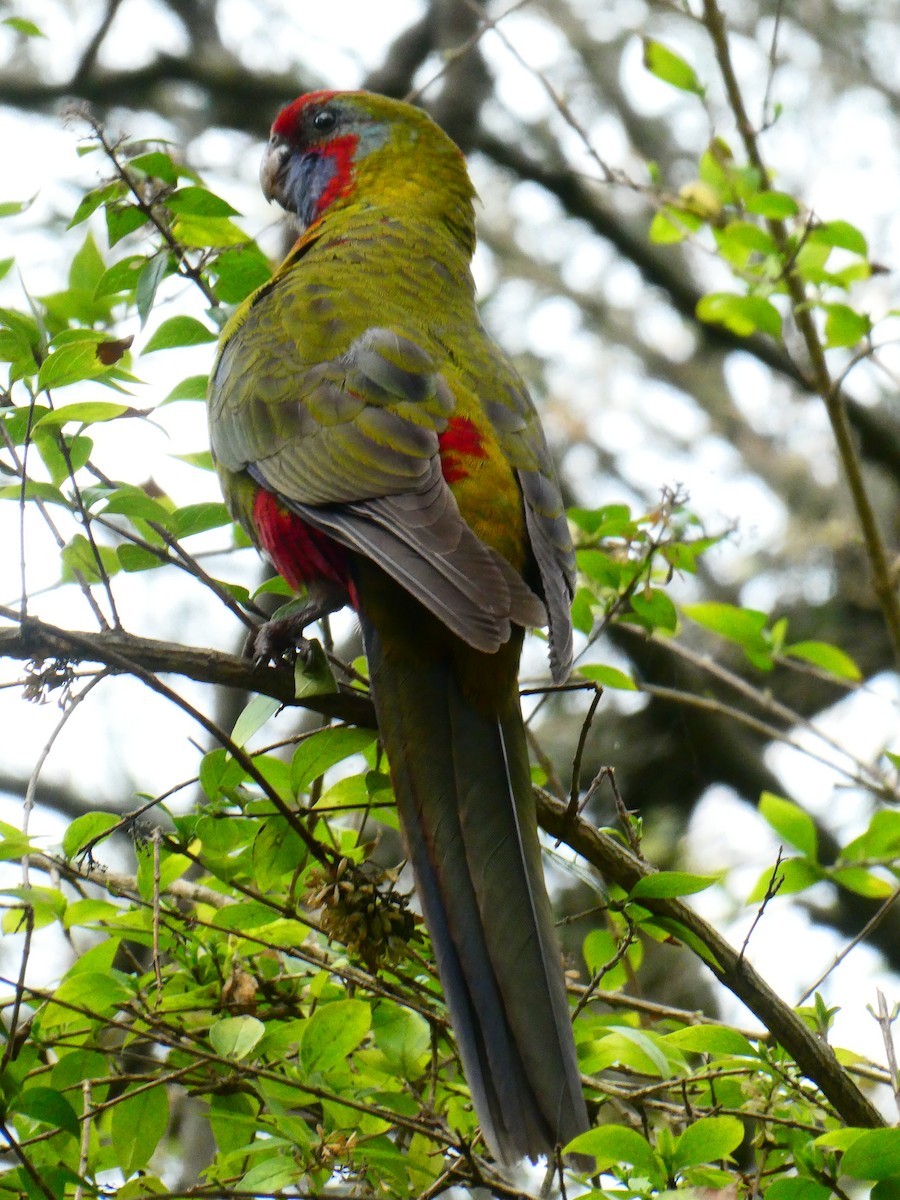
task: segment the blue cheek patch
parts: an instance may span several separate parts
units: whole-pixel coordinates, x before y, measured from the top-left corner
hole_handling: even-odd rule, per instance
[[[317,153],[308,153],[288,161],[284,187],[285,194],[290,200],[290,206],[305,228],[319,215],[319,203],[337,172],[337,165],[331,157]]]

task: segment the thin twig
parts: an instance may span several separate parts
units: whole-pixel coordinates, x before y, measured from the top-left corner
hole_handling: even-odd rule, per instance
[[[898,1068],[892,1028],[898,1014],[898,1005],[894,1005],[893,1010],[889,1013],[884,995],[880,989],[876,989],[877,1005],[877,1013],[872,1013],[876,1018],[882,1035],[894,1099],[896,1108],[900,1114],[900,1075]]]
[[[807,352],[813,386],[826,407],[846,482],[851,495],[867,554],[874,592],[882,611],[896,659],[900,663],[900,598],[876,516],[868,494],[842,393],[831,378],[822,343],[817,331],[801,274],[793,267],[786,272],[784,279],[791,301],[794,320]],[[703,0],[703,22],[711,38],[731,109],[750,164],[757,170],[760,190],[768,189],[769,175],[759,149],[756,133],[749,119],[732,61],[725,22],[716,0]],[[784,220],[767,217],[766,224],[782,258],[787,260],[790,248],[788,231]]]
[[[784,876],[778,874],[782,861],[783,847],[779,846],[776,859],[767,886],[765,894],[742,944],[739,956],[739,962],[743,960],[753,934],[763,915],[768,904],[777,894],[784,882]]]
[[[868,939],[871,934],[885,918],[900,896],[900,885],[883,902],[872,916],[851,940],[845,945],[826,969],[805,991],[799,998],[797,1002],[798,1007],[804,1004],[821,986],[828,977],[843,961],[856,946]]]

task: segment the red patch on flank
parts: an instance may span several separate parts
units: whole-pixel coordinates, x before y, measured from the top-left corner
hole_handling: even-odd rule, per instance
[[[278,572],[293,589],[300,590],[315,580],[324,579],[337,583],[345,589],[354,608],[358,608],[358,598],[355,586],[350,574],[347,550],[326,534],[312,527],[288,509],[270,492],[260,488],[254,503],[254,521],[260,542]]]
[[[486,455],[480,432],[474,422],[465,417],[454,417],[449,420],[446,430],[439,436],[439,442],[442,473],[446,482],[452,484],[466,478],[469,473],[464,459],[483,459]]]

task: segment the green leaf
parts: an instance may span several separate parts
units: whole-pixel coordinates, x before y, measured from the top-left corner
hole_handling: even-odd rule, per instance
[[[618,669],[607,665],[595,664],[586,664],[578,668],[579,674],[586,679],[593,681],[604,687],[622,690],[638,690],[636,684],[630,676]]]
[[[420,1078],[425,1070],[431,1048],[431,1035],[429,1025],[421,1015],[389,1000],[383,1000],[376,1005],[372,1013],[372,1030],[376,1047],[384,1054],[390,1069],[400,1075],[403,1079],[412,1080]]]
[[[17,215],[27,210],[33,202],[34,197],[30,199],[22,201],[12,201],[0,202],[0,218]]]
[[[87,219],[98,208],[112,196],[121,194],[123,185],[115,181],[92,190],[84,195],[78,205],[67,227],[70,229]]]
[[[109,830],[120,823],[120,817],[110,813],[95,811],[80,815],[70,824],[63,838],[62,845],[63,852],[68,860],[77,856],[84,846],[100,837]]]
[[[636,527],[629,505],[619,504],[612,504],[593,509],[587,509],[576,507],[569,509],[567,515],[576,526],[596,538],[619,534],[629,537]]]
[[[842,859],[847,862],[851,862],[856,858],[886,858],[900,857],[900,811],[881,809],[874,813],[867,829],[862,835],[852,841],[842,849]],[[897,757],[888,752],[887,757],[892,760]]]
[[[758,643],[768,621],[768,615],[762,612],[718,602],[706,602],[681,606],[682,613],[697,624],[741,645],[752,645]]]
[[[215,288],[217,297],[222,301],[229,304],[237,304],[266,282],[271,276],[271,269],[267,260],[255,244],[243,248],[225,251],[216,259],[211,268],[215,278]]]
[[[596,1170],[601,1173],[621,1164],[629,1164],[635,1168],[637,1173],[645,1176],[659,1187],[665,1179],[661,1163],[647,1140],[635,1130],[621,1125],[605,1124],[577,1136],[564,1147],[563,1154],[573,1153],[591,1155],[596,1159]]]
[[[773,219],[783,219],[798,215],[800,210],[796,200],[788,194],[776,191],[763,191],[747,197],[745,201],[745,208],[750,213]]]
[[[666,1035],[666,1040],[680,1049],[697,1053],[746,1057],[756,1057],[756,1053],[752,1045],[744,1035],[727,1026],[704,1024],[688,1026]]]
[[[173,186],[177,183],[178,169],[169,155],[162,151],[153,151],[136,156],[128,161],[128,169],[135,169],[149,177],[158,179],[165,183]]]
[[[699,299],[696,308],[697,317],[706,323],[719,324],[741,337],[747,337],[758,331],[768,334],[779,341],[782,337],[782,319],[780,313],[770,301],[758,296],[744,296],[731,293],[710,293]]]
[[[31,853],[34,849],[29,838],[19,829],[0,820],[0,861],[6,861],[22,857],[25,854]]]
[[[237,718],[231,736],[232,741],[239,746],[243,746],[282,706],[280,701],[271,697],[257,694],[252,697]]]
[[[695,1165],[730,1157],[731,1153],[742,1143],[744,1131],[741,1121],[735,1116],[718,1116],[698,1119],[688,1126],[677,1140],[673,1164],[676,1172]]]
[[[834,1194],[828,1187],[808,1178],[798,1176],[777,1179],[765,1190],[766,1200],[831,1200]]]
[[[88,232],[82,245],[73,258],[69,269],[68,278],[69,288],[93,292],[99,282],[106,272],[106,268],[104,260],[91,233]]]
[[[115,1195],[117,1200],[146,1200],[155,1196],[166,1196],[169,1192],[169,1188],[156,1176],[143,1173],[138,1177],[130,1180],[121,1187],[117,1187]]]
[[[44,37],[46,36],[35,23],[25,18],[16,16],[12,16],[3,19],[2,24],[7,26],[15,30],[26,37]]]
[[[281,915],[279,911],[257,901],[249,901],[230,905],[218,912],[215,919],[216,925],[229,929],[243,931],[265,927],[281,919]]]
[[[236,246],[245,244],[250,240],[249,235],[228,218],[209,216],[197,216],[185,214],[178,217],[173,226],[173,233],[180,242],[186,246],[199,249]]]
[[[631,607],[640,619],[642,624],[650,630],[660,630],[664,632],[674,632],[677,625],[677,614],[673,603],[666,593],[659,588],[641,588],[635,591],[630,598]]]
[[[254,839],[252,853],[255,884],[264,892],[278,887],[283,876],[290,877],[304,858],[304,848],[299,836],[282,816],[270,816],[262,825]]]
[[[138,278],[135,285],[135,302],[140,318],[142,329],[145,325],[153,307],[159,285],[169,272],[171,268],[171,258],[167,252],[161,251],[147,261]]]
[[[111,1125],[112,1142],[116,1155],[116,1162],[125,1177],[146,1166],[166,1131],[169,1118],[169,1104],[166,1090],[162,1085],[128,1094],[116,1103],[112,1110]]]
[[[259,1194],[269,1196],[282,1191],[298,1181],[302,1173],[300,1167],[292,1161],[290,1154],[285,1152],[284,1147],[273,1147],[274,1152],[273,1156],[255,1164],[243,1175],[239,1182],[239,1187],[243,1193],[251,1195]]]
[[[593,976],[607,964],[613,962],[619,951],[619,945],[611,932],[606,929],[598,928],[593,930],[585,937],[583,945],[583,954],[589,970]],[[604,988],[614,991],[624,987],[629,977],[629,970],[625,961],[622,959],[602,974],[601,983]]]
[[[118,556],[112,548],[101,545],[92,545],[85,536],[77,533],[61,551],[61,560],[63,565],[62,578],[64,582],[71,582],[80,575],[88,582],[100,582],[104,576],[109,577],[113,575],[119,570],[120,564]]]
[[[367,773],[361,773],[340,779],[332,786],[326,789],[313,807],[327,811],[338,808],[354,808],[360,810],[367,808],[371,801],[371,795],[367,783]]]
[[[736,260],[740,262],[746,261],[747,256],[751,253],[770,255],[777,253],[777,248],[771,235],[759,226],[748,221],[736,220],[730,222],[722,228],[715,230],[715,239],[720,250],[728,258],[733,254]]]
[[[783,648],[783,654],[789,657],[797,658],[808,662],[838,678],[857,681],[862,680],[862,673],[850,656],[840,649],[828,643],[816,641],[803,641]]]
[[[38,386],[40,390],[59,388],[86,380],[97,378],[109,372],[111,368],[101,361],[97,353],[99,338],[86,338],[80,341],[67,343],[52,351],[40,366],[38,374]],[[61,424],[60,417],[48,413],[47,422],[53,424]],[[120,406],[120,412],[125,411],[125,406]]]
[[[104,513],[108,515],[120,515],[152,521],[167,525],[171,512],[162,503],[148,495],[143,489],[132,485],[122,485],[107,495]]]
[[[108,203],[105,208],[108,241],[111,248],[125,237],[139,228],[148,221],[147,215],[137,207],[126,202]]]
[[[97,899],[85,899],[72,902],[67,906],[63,922],[66,929],[95,925],[99,922],[115,917],[119,914],[119,909],[109,901]]]
[[[248,1057],[259,1043],[265,1032],[265,1025],[258,1018],[248,1015],[242,1015],[222,1019],[213,1024],[209,1032],[210,1041],[215,1051],[221,1056],[240,1061]]]
[[[70,422],[75,422],[81,425],[100,423],[116,419],[129,411],[128,405],[99,401],[85,401],[56,407],[46,413],[35,422],[35,428],[59,427]]]
[[[118,261],[105,271],[95,285],[93,295],[99,297],[133,291],[135,287],[139,276],[147,261],[143,255],[132,255]]]
[[[157,568],[163,565],[161,560],[157,555],[141,546],[125,543],[116,548],[117,559],[122,569],[128,573],[132,573]]]
[[[894,1128],[868,1130],[853,1141],[844,1153],[841,1162],[841,1171],[852,1178],[867,1180],[883,1180],[900,1178],[900,1129]]]
[[[840,867],[828,868],[827,875],[831,880],[853,893],[874,900],[885,900],[894,893],[895,886],[877,875],[861,867]]]
[[[232,518],[223,502],[201,502],[179,508],[172,513],[169,528],[176,538],[186,537],[230,524]]]
[[[161,350],[209,343],[217,340],[217,334],[209,329],[196,319],[189,316],[182,315],[172,317],[164,321],[149,339],[142,352],[146,354]]]
[[[702,219],[695,214],[672,206],[665,206],[654,215],[649,227],[648,234],[650,241],[658,245],[677,244],[702,225]]]
[[[854,346],[871,332],[872,326],[870,318],[865,314],[859,313],[847,305],[839,303],[824,303],[820,306],[826,311],[825,330],[826,347],[830,348]]]
[[[623,564],[619,562],[603,551],[598,549],[578,549],[576,553],[577,566],[580,572],[592,582],[601,588],[609,588],[618,591],[623,578]]]
[[[303,792],[330,767],[354,754],[362,752],[372,746],[377,736],[374,731],[351,727],[328,727],[306,738],[298,746],[291,761],[291,786],[295,794]]]
[[[227,796],[244,781],[246,777],[242,767],[222,749],[217,749],[208,753],[201,761],[199,776],[200,786],[210,800],[215,800],[223,795]]]
[[[25,1115],[44,1124],[58,1129],[76,1138],[80,1137],[80,1123],[76,1114],[69,1102],[56,1090],[46,1087],[31,1087],[20,1092],[10,1104],[11,1111]]]
[[[814,862],[817,858],[817,833],[814,821],[804,810],[792,802],[768,792],[762,792],[757,810],[783,841],[799,850],[808,858]]]
[[[594,596],[588,588],[581,587],[577,590],[572,602],[571,615],[574,629],[589,635],[593,627],[593,610]]]
[[[707,876],[682,872],[659,871],[643,877],[634,885],[629,894],[631,899],[648,898],[668,898],[694,894],[707,889],[718,882],[718,876]]]
[[[655,40],[643,38],[643,62],[645,67],[659,79],[681,90],[704,96],[704,90],[694,70],[681,56]]]
[[[848,222],[843,220],[836,220],[821,224],[810,231],[807,240],[810,245],[822,244],[831,247],[840,248],[865,257],[868,253],[868,247],[866,239],[859,229]]]
[[[326,1073],[334,1067],[345,1064],[348,1056],[365,1038],[371,1027],[371,1013],[369,1005],[359,1000],[342,1000],[323,1005],[316,1009],[304,1028],[299,1049],[301,1063],[306,1071]]]
[[[41,1013],[41,1026],[43,1033],[54,1027],[85,1024],[85,1015],[77,1009],[84,1009],[96,1019],[103,1019],[111,1015],[114,1010],[131,999],[131,993],[117,974],[92,971],[85,971],[67,975],[55,992],[52,999]]]
[[[195,375],[186,378],[176,385],[165,398],[162,403],[167,403],[182,400],[200,401],[205,400],[208,386],[208,375]]]
[[[202,186],[186,186],[167,196],[166,205],[173,213],[212,217],[227,217],[238,215],[238,211],[223,199]]]

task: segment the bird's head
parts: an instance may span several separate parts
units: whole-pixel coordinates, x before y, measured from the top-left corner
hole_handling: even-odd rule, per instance
[[[318,91],[300,97],[277,114],[260,168],[261,187],[267,199],[276,201],[305,229],[332,208],[355,202],[388,208],[412,204],[417,212],[445,218],[450,224],[471,227],[472,188],[460,150],[420,108],[373,93]]]

